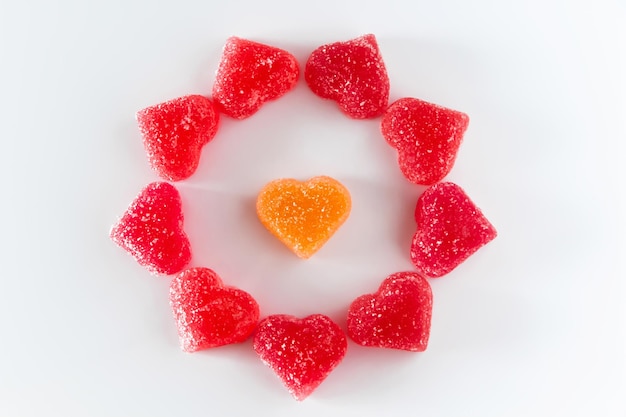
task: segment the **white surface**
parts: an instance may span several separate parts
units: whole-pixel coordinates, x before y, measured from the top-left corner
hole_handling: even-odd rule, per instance
[[[0,416],[200,416],[251,413],[276,416],[311,415],[530,416],[626,416],[624,284],[624,141],[626,137],[626,7],[623,2],[462,2],[344,2],[317,0],[309,8],[290,1],[74,2],[0,2],[0,111],[2,123],[2,284],[0,310]],[[304,62],[309,51],[322,44],[369,33],[376,33],[391,78],[392,98],[415,96],[467,112],[472,119],[450,179],[460,184],[499,230],[499,237],[447,277],[431,280],[435,301],[430,347],[423,355],[350,346],[346,359],[307,401],[297,404],[252,351],[249,343],[191,355],[180,352],[167,300],[168,278],[151,276],[108,239],[108,229],[144,185],[158,177],[149,169],[134,120],[135,110],[186,93],[208,94],[225,38],[236,35],[284,47]],[[378,134],[378,121],[352,121],[342,116],[332,103],[318,100],[301,81],[296,90],[242,123],[224,119],[220,133],[205,149],[198,173],[180,185],[194,252],[193,264],[213,267],[226,281],[250,291],[260,302],[263,313],[326,313],[340,321],[350,301],[359,294],[374,291],[386,274],[411,268],[407,253],[414,227],[412,213],[420,188],[407,183],[396,168],[395,153]],[[296,259],[259,225],[252,206],[258,189],[278,176],[304,178],[321,174],[334,176],[351,189],[354,205],[351,217],[330,242],[308,262]]]

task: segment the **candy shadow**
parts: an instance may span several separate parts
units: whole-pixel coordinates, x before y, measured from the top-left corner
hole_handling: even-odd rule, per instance
[[[449,280],[450,276],[430,280],[433,291],[433,314],[430,347],[433,351],[443,354],[460,351],[469,352],[474,351],[484,356],[484,352],[508,352],[517,350],[534,342],[527,337],[537,331],[532,326],[532,320],[539,322],[543,320],[535,308],[512,294],[507,294],[482,286],[478,283],[464,282],[465,278],[457,280]]]
[[[210,362],[214,361],[219,362],[220,368],[226,370],[234,377],[230,380],[224,380],[225,383],[233,385],[228,391],[236,390],[242,392],[254,392],[266,398],[271,398],[275,401],[284,401],[285,398],[289,399],[290,394],[284,389],[281,382],[276,376],[260,359],[253,348],[253,335],[244,342],[208,349],[190,354],[191,358],[198,361],[198,369],[204,367],[209,373],[214,371]]]
[[[331,301],[338,296],[332,284],[338,277],[321,274],[323,263],[314,259],[304,260],[299,258],[262,226],[256,215],[256,196],[247,196],[224,190],[223,184],[207,183],[203,188],[180,185],[185,213],[185,229],[188,234],[194,251],[191,266],[204,266],[215,270],[227,285],[233,285],[251,293],[261,306],[261,315],[278,314],[293,314],[299,316],[315,313],[325,313],[325,308],[320,309],[320,300],[327,300],[321,305],[333,308]]]
[[[248,366],[255,364],[258,360],[258,358],[252,347],[252,336],[243,342],[211,348],[192,353],[195,356],[216,358],[214,357],[219,357],[219,359],[235,363],[241,363],[243,362]]]
[[[276,178],[293,177],[301,178],[317,175],[324,171],[323,158],[319,157],[321,167],[315,167],[311,160],[313,154],[305,152],[315,143],[310,127],[318,120],[334,116],[329,108],[328,115],[316,108],[317,101],[308,96],[307,87],[300,87],[276,101],[265,103],[255,115],[243,120],[235,120],[225,116],[221,117],[219,130],[214,139],[203,148],[198,169],[188,182],[200,184],[202,179],[207,179],[228,185],[232,189],[241,190],[255,194],[268,182]],[[314,113],[313,121],[308,117]]]
[[[406,181],[397,181],[386,184],[373,182],[357,178],[346,178],[342,181],[350,191],[352,199],[352,210],[349,218],[327,245],[333,249],[321,253],[324,259],[336,261],[348,259],[369,264],[375,264],[378,259],[384,260],[393,259],[400,261],[397,268],[408,268],[411,263],[402,263],[401,260],[407,259],[412,237],[415,232],[415,225],[414,214],[416,201],[425,188],[411,184]],[[383,271],[389,271],[395,269],[390,265],[391,269],[386,267]]]
[[[104,170],[98,180],[106,180],[105,187],[115,187],[119,192],[115,193],[121,196],[125,193],[135,194],[149,182],[160,180],[158,176],[150,166],[139,130],[133,114],[129,114],[125,114],[123,120],[115,124],[110,139],[105,148],[101,149],[99,157],[108,161],[106,166],[107,171],[105,176]],[[111,169],[114,165],[115,169]]]
[[[219,65],[223,50],[223,45],[216,46],[212,39],[209,38],[199,46],[194,43],[193,46],[198,46],[198,53],[194,55],[199,58],[199,64],[194,68],[192,80],[197,89],[198,93],[210,98],[211,93],[215,79],[215,75]]]
[[[256,197],[231,192],[222,184],[207,182],[202,188],[182,185],[180,187],[185,213],[185,229],[188,234],[194,250],[192,264],[196,266],[205,266],[215,269],[222,277],[225,283],[244,287],[257,279],[258,272],[266,267],[267,253],[272,254],[273,261],[288,265],[294,258],[280,242],[271,236],[258,220],[256,214]]]
[[[511,88],[512,83],[502,78],[503,66],[511,63],[510,58],[511,51],[500,45],[494,45],[496,52],[500,47],[503,59],[488,60],[483,50],[476,50],[475,45],[438,39],[427,39],[395,37],[377,37],[391,81],[390,103],[404,97],[415,97],[469,114],[470,124],[458,151],[457,159],[447,179],[464,182],[491,183],[494,172],[505,172],[515,165],[501,166],[501,162],[505,161],[503,147],[524,143],[514,151],[516,160],[524,157],[535,148],[528,145],[528,140],[512,140],[511,135],[524,131],[526,126],[545,125],[545,117],[530,120],[526,117],[522,120],[516,118],[517,111],[506,107],[502,99],[504,90],[508,97],[516,95],[515,88]],[[536,165],[536,155],[528,155],[532,159]],[[508,138],[508,140],[493,140],[489,138]]]
[[[346,357],[314,394],[316,399],[349,404],[356,400],[367,403],[398,389],[398,381],[413,380],[415,395],[419,396],[421,386],[426,387],[433,374],[449,369],[449,360],[459,360],[459,356],[483,361],[490,355],[496,356],[517,352],[521,357],[530,349],[536,348],[537,341],[529,337],[537,332],[533,325],[545,320],[538,311],[517,297],[492,290],[460,285],[459,281],[440,286],[432,279],[435,299],[429,346],[425,352],[411,352],[389,349],[362,347],[350,341]]]
[[[363,347],[349,340],[347,353],[342,362],[328,377],[322,384],[315,393],[315,398],[325,402],[330,401],[348,404],[352,403],[356,400],[362,402],[371,399],[373,403],[382,396],[387,397],[384,392],[396,390],[397,381],[406,379],[406,374],[409,370],[417,373],[416,369],[424,359],[424,353],[381,348]]]
[[[483,97],[482,82],[476,82],[489,76],[485,74],[485,63],[478,61],[477,57],[482,56],[465,44],[454,43],[441,39],[425,39],[383,36],[377,38],[386,66],[390,80],[390,103],[402,97],[415,97],[446,106],[457,107],[464,110],[471,101]]]
[[[169,287],[171,282],[172,276],[150,276],[146,274],[145,279],[151,284],[146,288],[142,289],[142,298],[146,304],[142,309],[136,312],[139,317],[142,324],[142,330],[138,332],[142,338],[166,347],[173,352],[180,351],[179,341],[174,318],[172,311],[169,305]],[[144,283],[139,284],[143,287]]]

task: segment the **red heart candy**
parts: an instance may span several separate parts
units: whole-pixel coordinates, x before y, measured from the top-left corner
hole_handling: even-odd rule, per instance
[[[219,110],[230,117],[238,119],[244,119],[257,112],[265,102],[277,99],[294,88],[299,77],[299,67],[296,58],[287,51],[267,45],[231,36],[226,42],[218,69],[212,91],[212,95]]]
[[[381,131],[388,143],[398,150],[398,161],[401,171],[408,180],[416,184],[431,185],[443,179],[452,169],[461,141],[469,123],[469,118],[466,114],[413,98],[402,98],[393,103],[384,114],[381,124]]]
[[[175,99],[146,108],[137,112],[136,116],[151,166],[161,177],[173,181],[178,181],[190,177],[198,167],[202,147],[214,137],[218,129],[219,121],[219,114],[209,99],[199,95],[190,95]]]
[[[162,182],[154,182],[145,187],[131,204],[117,224],[111,230],[110,237],[118,245],[127,251],[143,266],[153,273],[164,274],[173,274],[179,272],[188,264],[191,259],[190,243],[183,229],[183,217],[181,199],[179,194],[175,187],[168,183]]]
[[[362,119],[373,118],[381,115],[387,106],[389,98],[389,78],[374,35],[369,34],[352,40],[324,45],[312,52],[305,66],[305,79],[312,92],[323,98],[336,101],[343,112],[355,119]]]
[[[399,349],[418,352],[424,351],[427,347],[430,330],[432,311],[432,295],[431,288],[426,279],[413,272],[400,272],[389,276],[383,282],[376,293],[361,296],[354,300],[349,308],[347,322],[348,336],[358,344],[365,346]]]
[[[347,350],[347,339],[341,328],[328,317],[324,315],[316,314],[301,319],[287,315],[274,315],[266,318],[260,322],[253,343],[254,349],[261,359],[265,363],[275,372],[294,397],[300,401],[310,395],[342,360]]]
[[[411,260],[421,274],[431,277],[440,277],[450,272],[480,248],[495,238],[498,234],[493,226],[459,186],[450,182],[442,182],[429,187],[419,198],[416,206],[415,217],[417,224],[417,230],[414,236],[410,252]]]
[[[180,273],[172,280],[170,288],[170,303],[176,321],[182,349],[187,352],[193,352],[205,349],[244,341],[251,335],[255,328],[259,317],[259,306],[249,293],[234,287],[224,286],[221,279],[213,270],[206,268],[191,268]]]

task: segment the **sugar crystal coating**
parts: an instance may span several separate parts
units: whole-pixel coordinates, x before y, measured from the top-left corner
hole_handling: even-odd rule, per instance
[[[191,252],[189,240],[183,229],[183,216],[181,199],[178,191],[173,185],[163,182],[154,182],[145,187],[131,204],[117,224],[113,226],[110,236],[113,241],[132,255],[140,265],[144,266],[153,273],[160,274],[173,274],[182,270],[191,261]]]
[[[397,149],[398,155],[398,161],[401,171],[408,180],[416,184],[431,185],[443,179],[453,167],[460,144],[469,123],[469,118],[466,114],[417,99],[413,98],[402,98],[390,105],[382,118],[381,127],[382,134],[390,145]]]
[[[265,102],[277,99],[294,88],[299,77],[299,66],[295,57],[287,51],[267,45],[231,36],[226,42],[216,76],[212,91],[212,95],[219,110],[230,117],[237,119],[244,119],[257,112]]]
[[[207,98],[199,95],[190,95],[181,97],[143,109],[136,113],[136,117],[151,166],[161,177],[173,181],[184,180],[194,173],[198,166],[202,147],[214,137],[218,129],[219,121],[219,114],[214,107],[213,103]]]
[[[360,345],[415,351],[424,351],[428,343],[432,310],[432,291],[423,275],[435,277],[447,274],[478,249],[496,237],[495,229],[459,187],[450,182],[431,186],[418,200],[415,215],[418,227],[411,246],[411,258],[419,272],[400,272],[387,277],[376,292],[358,297],[350,305],[347,321],[348,335]],[[380,128],[386,140],[397,149],[400,168],[409,181],[430,186],[443,179],[451,169],[469,120],[466,114],[411,98],[400,99],[386,111],[389,97],[389,80],[375,37],[366,35],[356,39],[322,46],[310,55],[305,72],[306,82],[316,95],[336,101],[344,113],[356,120],[384,115]],[[286,51],[238,38],[230,38],[226,43],[213,88],[215,104],[203,96],[185,96],[139,111],[137,118],[151,165],[165,179],[176,181],[189,177],[197,168],[201,149],[217,132],[219,121],[217,110],[233,118],[242,119],[254,114],[265,102],[278,98],[294,87],[299,75],[298,62]],[[183,350],[190,352],[243,341],[253,332],[259,317],[259,306],[247,292],[224,284],[215,272],[207,268],[191,268],[177,275],[170,285],[170,301]],[[259,323],[253,344],[255,352],[279,377],[297,400],[302,400],[312,393],[346,355],[347,340],[340,327],[324,315],[313,315],[302,319],[285,315],[274,315]],[[309,257],[323,245],[348,217],[351,205],[349,192],[340,184],[329,177],[317,177],[303,183],[291,179],[273,181],[260,192],[257,202],[257,213],[262,223],[300,257]],[[144,189],[111,231],[111,238],[153,273],[171,274],[181,271],[191,259],[189,242],[184,232],[180,197],[176,188],[166,183],[152,183]]]
[[[305,81],[313,92],[320,97],[336,101],[343,112],[354,119],[364,119],[373,118],[381,115],[387,106],[389,98],[389,78],[375,36],[369,34],[344,42],[337,42],[321,46],[312,52],[305,66]]]
[[[189,352],[194,352],[200,350],[244,341],[251,335],[255,328],[259,317],[259,306],[250,294],[237,288],[224,285],[221,279],[213,270],[206,268],[190,268],[177,275],[172,281],[170,287],[170,303],[177,326],[182,350]]]
[[[351,199],[348,190],[339,182],[329,177],[319,176],[302,182],[292,179],[281,179],[270,182],[260,192],[257,201],[257,214],[262,224],[298,256],[302,258],[307,258],[311,256],[324,245],[349,216],[351,205]]]
[[[427,347],[430,331],[432,311],[432,293],[431,288],[427,280],[415,272],[401,272],[393,274],[386,278],[374,294],[367,294],[359,297],[353,301],[349,308],[347,323],[348,336],[356,343],[365,346],[398,349],[419,352],[424,351]]]
[[[341,328],[328,317],[324,315],[316,314],[302,319],[287,315],[275,315],[267,317],[259,323],[253,342],[254,349],[264,363],[270,367],[282,381],[292,395],[299,401],[304,399],[312,393],[340,363],[345,355],[347,348],[347,339]]]
[[[411,259],[419,272],[429,277],[440,277],[450,272],[480,248],[488,243],[498,235],[493,226],[459,186],[450,182],[442,182],[429,187],[419,198],[416,206],[415,217],[417,224],[417,229],[412,242],[410,253]]]

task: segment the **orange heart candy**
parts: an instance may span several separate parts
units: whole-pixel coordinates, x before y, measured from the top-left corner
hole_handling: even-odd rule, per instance
[[[351,199],[348,190],[340,183],[334,179],[326,176],[318,176],[303,182],[293,179],[281,179],[270,182],[260,192],[257,201],[257,214],[262,224],[300,258],[309,258],[324,245],[349,216],[351,205]]]

